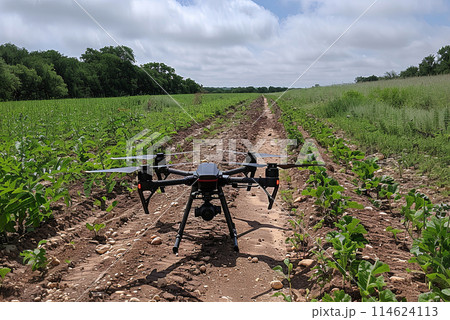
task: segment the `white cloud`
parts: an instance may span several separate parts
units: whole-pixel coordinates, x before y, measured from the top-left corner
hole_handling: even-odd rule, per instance
[[[374,0],[352,0],[340,1],[318,0],[284,0],[269,2],[274,6],[283,3],[300,9],[285,17],[276,17],[273,13],[249,0],[164,0],[77,0],[119,43],[133,48],[140,63],[155,61],[163,62],[175,68],[182,76],[192,78],[207,86],[236,85],[289,85],[320,55],[336,40],[339,36]],[[382,74],[392,69],[399,71],[411,65],[417,65],[423,57],[450,43],[450,26],[429,22],[434,15],[442,20],[449,12],[450,4],[444,0],[430,0],[425,2],[418,0],[379,0],[363,18],[349,30],[297,84],[297,86],[308,86],[318,83],[324,84],[350,82],[358,75]],[[31,50],[55,49],[69,56],[79,56],[89,47],[99,48],[117,44],[103,31],[71,0],[1,0],[0,5],[0,43],[10,42]]]

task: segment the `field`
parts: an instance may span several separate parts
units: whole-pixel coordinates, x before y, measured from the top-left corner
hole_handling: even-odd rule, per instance
[[[170,98],[162,96],[17,102],[1,103],[0,142],[0,228],[2,281],[0,295],[1,301],[366,301],[450,301],[449,191],[450,166],[450,107],[449,76],[434,77],[293,90],[280,94],[205,94],[173,96],[182,108]],[[238,234],[240,253],[233,253],[223,214],[207,223],[192,215],[187,225],[179,256],[172,255],[171,250],[187,196],[186,187],[179,186],[152,198],[149,217],[143,214],[133,177],[120,174],[86,175],[85,170],[115,167],[126,164],[109,158],[126,155],[128,141],[145,129],[171,136],[170,147],[177,151],[192,151],[194,139],[220,139],[225,147],[236,141],[238,151],[246,151],[246,144],[259,145],[259,152],[280,153],[277,141],[288,138],[298,140],[299,146],[288,151],[294,161],[305,140],[311,139],[325,161],[326,167],[311,167],[306,170],[291,169],[282,171],[279,194],[272,210],[267,210],[267,197],[262,191],[227,188],[226,194]],[[181,155],[173,162],[190,162],[188,155]],[[155,236],[161,239],[160,245],[151,244]],[[258,169],[257,175],[264,175],[264,170]]]

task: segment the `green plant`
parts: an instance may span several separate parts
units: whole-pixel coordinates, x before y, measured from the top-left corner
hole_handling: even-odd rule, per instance
[[[309,280],[313,280],[316,283],[318,283],[322,290],[325,285],[331,281],[333,268],[332,260],[327,257],[326,251],[322,249],[322,241],[319,237],[316,242],[319,248],[318,250],[311,250],[314,256],[314,260],[316,260],[316,265],[312,268],[313,272]]]
[[[46,255],[46,251],[42,246],[48,241],[44,240],[41,240],[38,244],[37,248],[33,250],[26,250],[19,254],[24,257],[23,259],[23,263],[29,265],[31,265],[33,271],[40,270],[38,271],[44,272],[46,268],[48,263]]]
[[[332,231],[327,234],[326,240],[333,245],[334,250],[333,255],[335,260],[330,263],[332,267],[338,270],[342,274],[343,280],[343,287],[345,283],[349,275],[354,275],[357,268],[358,261],[356,259],[356,250],[360,248],[364,248],[366,243],[368,243],[364,236],[367,232],[364,227],[360,224],[360,220],[349,216],[344,216],[335,226],[339,228],[340,232],[336,231]]]
[[[325,293],[322,299],[322,302],[350,302],[352,301],[351,297],[347,294],[346,294],[344,290],[337,290],[332,293],[332,296],[327,293]]]
[[[437,294],[443,301],[450,301],[450,239],[449,235],[450,225],[450,217],[439,218],[433,215],[430,220],[426,222],[425,226],[422,232],[422,236],[414,240],[411,252],[414,256],[409,262],[418,264],[426,275],[426,278],[429,282],[429,287],[434,294],[435,298]],[[430,298],[431,294],[422,296],[422,298]]]
[[[1,286],[3,282],[3,281],[8,273],[12,271],[10,270],[12,269],[4,267],[6,268],[0,268],[0,278],[1,276],[0,284],[0,288]]]
[[[398,229],[391,227],[393,226],[388,226],[385,230],[385,231],[390,232],[393,234],[395,241],[398,241],[397,236],[398,233],[401,233],[405,231]]]
[[[378,260],[372,265],[370,262],[362,260],[358,265],[358,272],[356,273],[356,277],[358,281],[358,285],[363,302],[373,302],[377,301],[384,302],[397,302],[397,300],[394,293],[388,289],[383,289],[386,284],[383,276],[378,276],[376,275],[383,273],[391,271],[388,265]]]
[[[310,186],[305,189],[302,193],[302,195],[308,195],[316,198],[315,204],[318,205],[322,213],[330,220],[334,220],[342,215],[347,208],[356,208],[361,209],[364,207],[354,201],[349,201],[349,197],[344,196],[342,193],[345,189],[341,186],[337,180],[328,176],[325,168],[317,167],[312,170],[313,174],[311,174],[307,182]]]
[[[406,205],[401,207],[401,213],[404,218],[402,222],[404,225],[406,230],[413,239],[413,228],[420,234],[426,223],[427,218],[429,218],[433,209],[433,206],[430,200],[425,194],[418,192],[417,193],[415,189],[411,189],[408,194],[404,196],[406,201]]]
[[[295,220],[293,219],[289,220],[289,222],[294,233],[291,237],[287,237],[285,241],[286,243],[290,243],[294,248],[297,251],[305,249],[307,246],[308,241],[307,240],[309,236],[308,234],[302,231],[306,229],[306,224],[304,220],[304,215],[303,213],[300,215],[296,215],[296,219]]]
[[[289,295],[287,295],[282,292],[277,292],[272,295],[276,297],[281,296],[283,296],[283,299],[288,302],[293,302],[292,284],[291,273],[292,275],[293,265],[289,260],[290,259],[286,259],[283,261],[287,269],[287,273],[285,274],[282,266],[278,265],[273,268],[273,270],[277,272],[282,278],[288,281],[289,287]]]
[[[98,236],[98,232],[102,229],[105,228],[105,224],[96,224],[92,225],[88,223],[86,223],[86,228],[90,231],[94,231],[95,238],[99,237]]]

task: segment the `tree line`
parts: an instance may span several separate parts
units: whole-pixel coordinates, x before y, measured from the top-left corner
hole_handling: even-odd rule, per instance
[[[405,70],[400,72],[399,74],[394,71],[386,72],[384,76],[380,77],[374,75],[367,77],[357,77],[354,81],[358,83],[361,82],[367,82],[381,80],[386,79],[403,78],[425,76],[429,76],[443,74],[450,74],[450,45],[448,45],[443,47],[438,51],[436,55],[431,54],[422,59],[422,62],[417,66],[410,66]]]
[[[283,92],[289,89],[285,87],[275,87],[271,86],[267,87],[256,87],[250,86],[248,87],[205,87],[204,86],[203,91],[209,93],[260,93],[265,94],[263,93]]]
[[[176,74],[173,68],[162,63],[152,62],[139,66],[135,65],[135,57],[132,48],[120,46],[116,47],[110,46],[98,50],[89,48],[81,55],[81,59],[66,56],[54,50],[28,52],[25,48],[20,48],[12,44],[8,43],[0,46],[0,100],[31,100],[40,99],[107,97],[154,94],[166,94],[197,93],[203,88],[193,80],[188,78],[186,79]]]

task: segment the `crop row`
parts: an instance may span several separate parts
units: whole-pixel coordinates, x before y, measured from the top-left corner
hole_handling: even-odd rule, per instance
[[[144,129],[152,133],[159,132],[161,137],[173,135],[190,126],[195,122],[200,123],[206,119],[224,113],[231,106],[245,108],[245,102],[257,97],[253,94],[233,94],[217,95],[180,95],[173,98],[164,96],[66,100],[6,102],[0,104],[2,115],[0,122],[0,241],[6,241],[6,235],[21,234],[34,229],[52,216],[52,204],[63,199],[68,206],[71,202],[69,187],[77,181],[83,181],[85,195],[89,195],[93,187],[97,185],[106,188],[109,193],[116,187],[116,174],[86,176],[83,172],[87,170],[119,166],[125,164],[109,159],[114,156],[125,156],[127,151],[127,142]]]
[[[427,196],[413,190],[403,195],[399,193],[399,183],[389,176],[376,176],[375,172],[379,169],[377,159],[365,157],[363,152],[349,148],[342,138],[336,138],[332,129],[316,117],[307,113],[301,106],[292,106],[292,101],[281,100],[277,102],[283,114],[281,119],[291,139],[299,135],[298,126],[302,126],[320,145],[326,149],[333,160],[343,166],[345,171],[351,170],[354,175],[355,192],[366,197],[377,207],[384,207],[392,211],[391,202],[404,199],[405,203],[400,212],[405,230],[413,241],[410,251],[412,256],[409,262],[419,265],[426,277],[430,291],[419,295],[419,301],[450,301],[450,259],[449,216],[450,206],[446,204],[433,205]],[[310,167],[310,176],[307,182],[307,187],[302,194],[313,198],[317,207],[317,214],[322,218],[312,229],[320,229],[325,223],[338,229],[328,232],[325,239],[333,248],[333,253],[330,257],[323,248],[321,239],[314,240],[319,249],[311,251],[316,262],[311,279],[323,287],[332,280],[333,269],[342,274],[342,289],[331,294],[325,293],[321,296],[322,301],[351,301],[351,297],[345,292],[346,283],[358,285],[361,301],[397,301],[397,297],[388,289],[381,274],[391,270],[388,265],[380,261],[373,263],[357,258],[357,252],[370,242],[364,236],[367,232],[358,219],[348,215],[342,216],[347,208],[362,209],[360,205],[343,195],[344,189],[337,180],[327,174],[325,167]],[[290,221],[295,234],[285,240],[296,249],[306,250],[309,235],[306,231],[307,227],[303,213],[296,213],[296,218]],[[386,231],[391,232],[397,242],[397,233],[404,231],[389,226]],[[284,295],[285,300],[291,301],[293,297]],[[289,271],[290,261],[285,261],[286,265]]]

